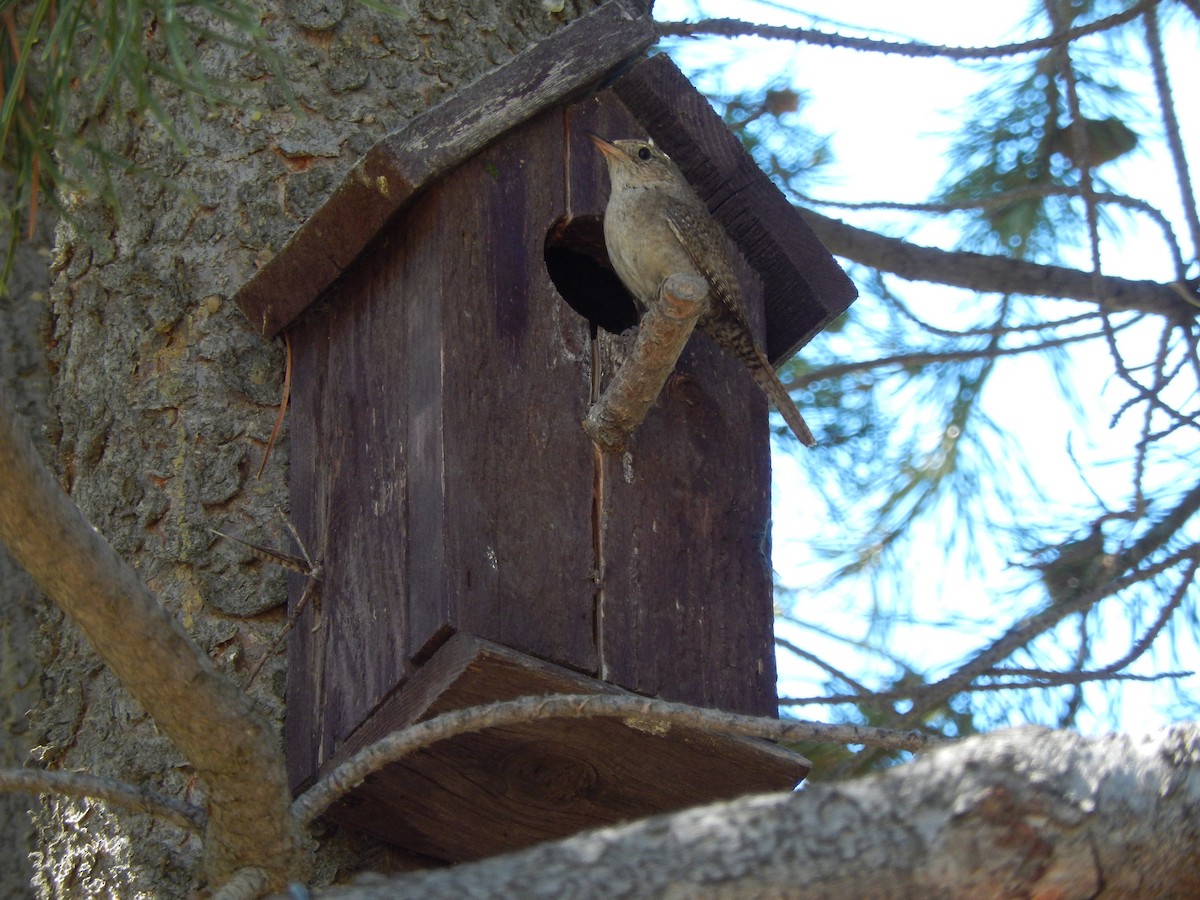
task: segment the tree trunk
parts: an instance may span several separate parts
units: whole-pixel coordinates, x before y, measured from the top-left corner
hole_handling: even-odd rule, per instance
[[[108,141],[156,177],[126,176],[116,183],[119,219],[96,198],[75,200],[71,225],[60,233],[52,291],[50,432],[62,481],[89,519],[136,570],[222,670],[243,684],[283,627],[284,575],[210,535],[210,526],[287,549],[289,536],[277,508],[286,511],[287,433],[259,479],[256,474],[281,396],[282,346],[267,346],[227,297],[283,242],[364,149],[415,114],[596,4],[590,0],[567,3],[563,14],[549,12],[539,0],[411,2],[404,13],[388,17],[337,2],[263,3],[263,24],[285,68],[291,93],[247,54],[207,41],[196,50],[209,76],[237,82],[235,102],[211,115],[189,114],[185,100],[164,87],[160,101],[187,140],[188,155],[181,155],[153,119],[135,120],[111,107],[92,120]],[[203,803],[196,774],[60,614],[52,613],[40,647],[47,674],[33,723],[41,765],[110,776]],[[37,803],[34,881],[44,896],[181,896],[198,887],[199,840],[176,827],[79,799]],[[381,865],[381,856],[362,840],[329,832],[316,849],[316,876],[328,880],[344,869]],[[250,691],[281,726],[284,659],[275,651]],[[164,50],[147,27],[151,53]]]
[[[9,396],[40,450],[48,452],[41,434],[47,418],[49,380],[43,335],[47,323],[49,277],[47,262],[53,228],[51,219],[43,209],[34,236],[18,245],[6,294],[0,294],[0,393]],[[45,608],[32,582],[0,545],[0,759],[0,768],[23,766],[35,742],[26,714],[37,702],[42,673],[34,650],[38,613]],[[0,794],[0,900],[31,897],[29,854],[33,849],[33,831],[29,815],[30,797],[20,794]],[[0,246],[8,246],[10,231],[0,226]]]

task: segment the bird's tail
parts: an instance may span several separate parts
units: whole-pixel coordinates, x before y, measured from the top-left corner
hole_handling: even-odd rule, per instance
[[[804,446],[811,447],[815,445],[816,441],[810,429],[786,389],[780,381],[769,361],[762,352],[755,348],[758,364],[748,366],[750,373],[772,403],[780,413],[792,431]]]
[[[700,327],[721,346],[744,363],[753,378],[783,417],[792,431],[804,446],[811,447],[816,444],[816,440],[790,395],[778,378],[771,363],[752,336],[748,326],[745,322],[739,319],[736,327],[730,327],[731,321],[716,317],[712,320],[700,319]]]

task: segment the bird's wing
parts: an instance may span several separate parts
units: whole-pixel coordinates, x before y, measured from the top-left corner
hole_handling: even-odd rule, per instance
[[[748,321],[742,305],[740,288],[729,261],[729,248],[727,239],[723,231],[713,218],[706,212],[702,214],[684,203],[670,203],[666,212],[666,220],[672,232],[688,254],[697,270],[709,283],[716,301],[750,331]],[[713,247],[717,251],[711,254],[697,253],[699,247]]]

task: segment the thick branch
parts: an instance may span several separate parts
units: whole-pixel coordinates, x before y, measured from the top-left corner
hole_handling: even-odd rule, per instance
[[[1114,735],[1090,740],[1073,733],[1030,728],[1001,732],[937,750],[908,765],[843,784],[812,784],[801,792],[752,797],[584,834],[482,862],[321,892],[323,898],[571,897],[575,900],[613,897],[632,898],[871,897],[1200,897],[1200,844],[1195,839],[1195,822],[1200,820],[1200,729],[1186,724],[1142,739]]]
[[[204,779],[208,790],[209,822],[205,841],[206,869],[211,880],[222,881],[244,865],[262,866],[281,884],[291,868],[294,848],[285,771],[276,736],[263,715],[234,683],[220,673],[140,579],[84,517],[59,486],[24,433],[19,430],[6,396],[0,400],[0,538],[44,592],[68,614],[130,693],[141,703]]]
[[[1011,293],[1095,302],[1110,311],[1135,310],[1166,316],[1179,321],[1195,318],[1200,309],[1200,299],[1187,286],[1107,276],[1096,277],[1092,273],[1059,266],[1037,264],[1012,258],[962,251],[947,251],[877,234],[806,209],[799,210],[819,238],[833,254],[912,280],[935,282],[987,293]],[[1189,303],[1184,294],[1194,298]]]

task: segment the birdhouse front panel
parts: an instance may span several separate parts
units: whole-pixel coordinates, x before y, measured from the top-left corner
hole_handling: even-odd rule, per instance
[[[599,453],[579,425],[628,345],[615,331],[631,323],[631,301],[607,267],[597,235],[608,187],[604,167],[583,129],[613,136],[645,135],[618,98],[606,92],[534,117],[432,185],[386,228],[329,293],[293,326],[292,516],[325,562],[321,602],[304,611],[290,637],[287,734],[292,785],[298,788],[328,768],[366,719],[383,717],[418,668],[452,635],[465,632],[643,694],[749,713],[772,713],[775,705],[769,534],[769,457],[766,404],[745,371],[700,334],[693,338],[650,416],[622,455]],[[742,262],[747,302],[760,328],[763,296]]]

